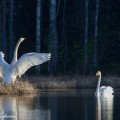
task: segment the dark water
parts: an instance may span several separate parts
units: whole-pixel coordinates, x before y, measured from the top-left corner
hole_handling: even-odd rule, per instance
[[[0,120],[120,120],[120,96],[116,93],[113,98],[105,99],[96,98],[94,95],[94,90],[72,90],[64,92],[56,92],[55,90],[50,92],[42,92],[41,95],[37,96],[24,96],[20,97],[10,96],[1,96],[0,99]]]

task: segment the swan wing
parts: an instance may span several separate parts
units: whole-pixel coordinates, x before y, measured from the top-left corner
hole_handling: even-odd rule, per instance
[[[20,77],[22,75],[31,67],[37,65],[39,65],[49,60],[50,60],[51,56],[51,54],[49,53],[27,53],[22,56],[20,58],[15,64],[13,68],[13,72]]]
[[[0,65],[0,77],[3,77],[3,65]]]
[[[101,86],[100,89],[106,89],[106,86]]]
[[[4,61],[0,59],[0,77],[3,77],[5,73],[5,71],[8,67],[8,64]]]
[[[106,86],[101,86],[100,89],[100,94],[103,95],[106,89]]]
[[[100,86],[100,94],[104,97],[112,97],[113,96],[112,93],[114,92],[112,87],[111,86],[107,86],[106,88],[106,86],[102,86],[101,88]]]
[[[111,86],[107,86],[106,89],[106,90],[108,94],[112,94],[114,92],[112,87]]]

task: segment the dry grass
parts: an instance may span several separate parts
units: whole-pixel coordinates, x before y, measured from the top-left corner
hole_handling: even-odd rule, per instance
[[[14,84],[0,84],[0,94],[3,95],[19,95],[30,94],[34,94],[38,92],[38,90],[34,85],[27,81],[22,81],[16,80]]]
[[[34,77],[36,76],[31,77],[25,76],[21,79],[23,80],[16,80],[14,84],[4,85],[5,84],[0,84],[0,94],[9,95],[18,95],[31,94],[38,93],[41,91],[39,90],[48,89],[63,89],[80,88],[96,88],[98,80],[97,79],[94,75],[94,77],[92,76],[85,77],[77,75],[73,76],[68,75],[64,76],[56,76],[58,77],[48,76],[49,77],[44,76]],[[114,88],[120,88],[120,77],[114,76],[105,77],[102,77],[101,85],[109,86],[109,85],[113,87]]]

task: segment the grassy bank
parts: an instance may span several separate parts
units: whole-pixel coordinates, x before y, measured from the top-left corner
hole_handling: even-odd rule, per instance
[[[85,77],[77,75],[73,76],[59,76],[55,77],[51,76],[47,77],[44,76],[40,77],[26,77],[22,78],[25,80],[23,81],[29,80],[30,83],[34,84],[37,88],[42,89],[61,89],[65,88],[63,89],[74,88],[96,88],[98,82],[98,78],[94,76],[89,76]],[[119,88],[120,86],[120,77],[112,76],[105,76],[107,77],[102,77],[101,84],[101,85],[110,86],[117,88]]]
[[[36,77],[29,77],[25,76],[19,80],[16,80],[14,84],[4,85],[5,84],[0,84],[0,94],[3,95],[16,95],[31,94],[38,93],[41,91],[39,90],[48,89],[66,89],[83,88],[96,88],[98,80],[97,79],[95,76],[91,76],[85,77],[76,75],[74,76],[70,76],[65,75],[67,76],[59,76],[55,77],[51,76],[45,77],[46,76]],[[107,77],[102,77],[101,85],[110,86],[112,86],[114,88],[120,88],[120,77],[112,76],[105,76]]]
[[[0,87],[0,95],[19,95],[30,94],[34,94],[38,93],[39,90],[36,88],[34,84],[32,84],[28,81],[16,80],[14,84],[2,84],[1,82]]]

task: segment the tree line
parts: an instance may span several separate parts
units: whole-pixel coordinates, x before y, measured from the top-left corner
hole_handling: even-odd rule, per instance
[[[108,72],[115,73],[119,73],[120,58],[119,55],[120,49],[119,45],[120,41],[119,22],[120,18],[119,14],[120,14],[119,6],[120,4],[119,0],[114,1],[112,0],[83,0],[34,0],[36,1],[31,0],[27,1],[21,0],[22,1],[12,0],[1,0],[0,3],[0,48],[5,54],[5,59],[10,62],[12,59],[15,45],[19,37],[25,37],[26,39],[25,43],[20,46],[19,52],[19,56],[26,52],[32,51],[41,52],[51,52],[52,56],[50,61],[44,65],[40,67],[36,67],[36,73],[65,74],[77,73],[78,74],[84,74],[84,75],[92,73],[97,70],[102,70]]]

